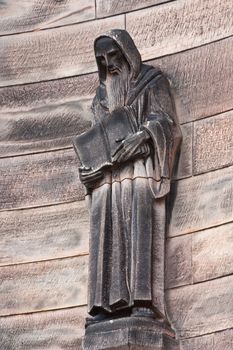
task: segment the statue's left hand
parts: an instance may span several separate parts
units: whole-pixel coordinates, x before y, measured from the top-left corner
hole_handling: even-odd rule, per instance
[[[150,137],[148,133],[144,130],[145,131],[140,131],[127,137],[127,138],[123,140],[119,146],[116,151],[112,156],[114,164],[115,163],[119,163],[125,161],[132,158],[134,155],[139,146],[146,142],[149,138]]]
[[[80,167],[79,169],[79,173],[80,181],[87,187],[92,187],[96,181],[97,181],[103,177],[103,172],[100,170],[98,170],[94,172],[90,172],[90,170],[85,168]]]

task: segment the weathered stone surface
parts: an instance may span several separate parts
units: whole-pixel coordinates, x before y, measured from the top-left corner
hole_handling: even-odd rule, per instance
[[[0,316],[6,315],[10,315],[62,308],[77,306],[86,304],[87,276],[88,256],[82,256],[32,263],[8,266],[0,267],[1,278],[0,293]]]
[[[228,329],[222,332],[218,332],[213,335],[213,339],[214,343],[213,350],[232,350],[233,344],[233,327],[232,329]]]
[[[226,329],[228,330],[218,332],[203,336],[199,337],[196,337],[188,339],[184,339],[180,341],[180,350],[232,350],[233,338],[233,329]]]
[[[224,225],[182,236],[175,237],[167,240],[166,257],[166,288],[171,288],[194,283],[228,275],[233,273],[233,259],[232,255],[233,245],[233,224],[229,223]]]
[[[155,5],[169,1],[170,0],[126,0],[128,1],[122,0],[98,0],[96,1],[97,11],[97,15],[98,17],[102,17],[109,16],[125,12],[127,12],[145,7],[153,5]]]
[[[14,155],[52,150],[61,148],[72,147],[71,139],[75,134],[79,134],[84,131],[90,126],[92,117],[90,107],[93,94],[97,85],[97,76],[95,73],[71,78],[57,80],[46,82],[0,88],[1,135],[0,133],[0,157],[12,156]]]
[[[0,209],[4,210],[6,209],[23,208],[44,205],[61,203],[84,199],[84,189],[79,180],[78,168],[79,163],[74,151],[75,150],[66,150],[42,153],[33,155],[26,155],[22,157],[5,158],[0,160],[0,176],[1,180],[0,189],[1,193],[0,204]]]
[[[74,25],[48,30],[22,34],[19,36],[8,36],[0,37],[0,54],[1,58],[0,71],[0,86],[5,86],[61,78],[96,71],[96,64],[93,52],[93,41],[96,36],[113,28],[124,28],[124,16],[120,15],[113,18],[109,18],[93,21],[91,25],[87,22],[81,23]]]
[[[183,179],[173,184],[172,191],[173,202],[171,204],[173,208],[169,229],[169,236],[173,236],[196,231],[232,221],[233,213],[233,196],[232,179],[233,167],[223,169],[186,179]]]
[[[212,333],[211,335],[209,335],[198,337],[187,339],[181,340],[180,343],[180,350],[216,350],[213,346],[213,339],[214,337]],[[220,349],[224,350],[226,349],[222,348]]]
[[[168,76],[172,80],[177,95],[178,113],[179,119],[181,123],[206,117],[233,109],[233,102],[232,98],[233,90],[233,82],[231,78],[233,71],[232,59],[229,53],[233,48],[233,36],[223,40],[199,47],[195,49],[182,52],[171,56],[167,56],[153,61],[154,64],[160,67]]]
[[[233,304],[232,300],[233,276],[229,276],[210,281],[168,290],[166,293],[167,309],[172,325],[175,329],[178,336],[185,338],[198,336],[223,330],[233,327]]]
[[[194,282],[220,277],[226,275],[233,273],[233,223],[228,224],[224,225],[218,227],[203,231],[193,234],[192,242],[193,264],[193,274]]]
[[[4,130],[0,136],[0,143],[1,157],[12,156],[20,154],[35,153],[43,151],[54,150],[58,149],[71,148],[72,142],[72,138],[75,134],[79,134],[87,130],[91,126],[90,100],[85,100],[83,101],[77,101],[67,102],[63,105],[61,102],[60,106],[48,105],[44,107],[29,111],[12,113],[6,113],[1,115],[1,125]]]
[[[194,0],[190,1],[184,0],[170,2],[160,6],[126,14],[126,29],[132,36],[137,46],[142,54],[143,60],[146,60],[184,50],[211,42],[229,36],[233,34],[233,28],[231,24],[231,18],[233,13],[233,9],[231,5],[231,0],[226,0],[224,3],[220,0]]]
[[[16,264],[21,263],[79,255],[87,254],[89,249],[88,245],[89,235],[89,214],[84,201],[76,202],[46,207],[11,211],[6,211],[0,212],[0,230],[1,234],[0,257],[0,265]]]
[[[4,87],[0,89],[0,107],[1,115],[8,113],[14,115],[17,113],[32,112],[32,113],[38,109],[42,110],[48,106],[49,108],[62,106],[67,103],[87,100],[92,99],[98,82],[98,78],[96,73],[89,74],[56,80],[42,82],[23,85]],[[49,112],[46,108],[44,112]]]
[[[216,116],[195,122],[194,125],[194,150],[193,159],[194,173],[196,174],[209,171],[215,169],[230,165],[233,163],[233,111],[231,111],[220,115]]]
[[[3,350],[24,350],[28,349],[59,350],[65,349],[76,350],[81,350],[82,348],[81,343],[84,332],[84,322],[86,314],[86,307],[77,307],[68,309],[35,313],[0,318],[0,348]]]
[[[192,283],[192,235],[186,235],[178,237],[172,238],[167,240],[166,249],[166,288],[170,288]]]
[[[54,0],[50,1],[32,0],[24,0],[23,2],[19,2],[12,0],[0,1],[0,12],[1,16],[0,21],[0,35],[3,35],[17,33],[34,30],[40,30],[46,28],[53,27],[75,23],[87,20],[94,19],[95,15],[95,0],[78,0],[58,1]]]

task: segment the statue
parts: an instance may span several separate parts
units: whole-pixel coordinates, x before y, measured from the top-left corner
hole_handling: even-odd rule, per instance
[[[74,138],[74,146],[81,160],[80,179],[86,188],[90,212],[90,243],[88,311],[92,318],[87,320],[87,329],[92,325],[122,318],[144,317],[167,322],[164,301],[164,249],[166,218],[166,196],[169,192],[172,172],[175,158],[181,139],[181,133],[177,119],[169,82],[160,70],[142,63],[140,54],[129,34],[124,30],[115,29],[95,39],[94,47],[99,76],[99,84],[92,105],[94,120],[91,130]]]

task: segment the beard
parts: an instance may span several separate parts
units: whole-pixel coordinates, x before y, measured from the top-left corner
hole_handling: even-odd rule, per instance
[[[111,112],[116,109],[125,105],[128,90],[129,86],[129,67],[127,62],[125,61],[120,69],[117,69],[117,73],[113,73],[107,72],[106,81],[105,83],[106,87],[108,102],[109,111]]]

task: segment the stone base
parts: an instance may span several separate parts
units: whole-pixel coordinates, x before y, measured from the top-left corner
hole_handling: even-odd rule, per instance
[[[175,337],[174,331],[168,326],[150,318],[142,317],[124,317],[124,318],[109,320],[89,325],[86,329],[85,336],[83,342],[83,350],[127,350],[129,349],[134,350],[179,350],[179,344]]]

